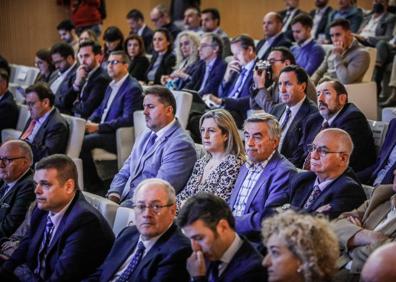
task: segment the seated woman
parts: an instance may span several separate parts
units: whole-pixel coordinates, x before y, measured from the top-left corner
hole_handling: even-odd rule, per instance
[[[175,55],[172,52],[172,38],[170,33],[167,29],[159,28],[154,32],[153,39],[153,50],[154,50],[150,65],[146,74],[146,83],[150,85],[155,84],[161,84],[161,77],[164,75],[169,75],[172,71],[176,61]]]
[[[57,73],[52,63],[50,52],[48,49],[41,49],[36,52],[34,61],[34,65],[39,69],[39,74],[36,79],[35,83],[38,82],[45,82],[49,84],[51,84],[57,77]]]
[[[286,282],[293,281],[317,282],[332,281],[332,278],[336,271],[336,263],[339,256],[339,248],[336,236],[330,228],[328,220],[310,215],[300,214],[290,210],[270,218],[264,220],[262,226],[263,243],[266,245],[268,252],[263,261],[263,266],[267,268],[268,272],[268,281]]]
[[[123,50],[123,47],[124,37],[121,31],[118,27],[114,26],[109,26],[105,31],[103,35],[104,45],[103,60],[101,64],[101,66],[107,73],[107,61],[109,56],[112,51],[116,51]]]
[[[196,162],[191,176],[186,186],[177,196],[177,205],[179,209],[187,199],[199,192],[208,192],[220,197],[226,201],[230,200],[229,199],[241,166],[245,160],[245,152],[234,120],[228,111],[221,109],[217,109],[208,112],[203,115],[200,120],[200,126],[202,143],[206,153],[203,157]]]
[[[188,31],[184,31],[179,34],[176,40],[176,66],[173,72],[169,75],[162,76],[161,81],[162,84],[167,85],[168,88],[178,90],[182,89],[191,78],[192,75],[199,65],[198,63],[199,61],[198,48],[200,43],[200,39],[198,35],[194,32]]]
[[[79,43],[82,43],[80,42],[91,40],[95,42],[99,40],[98,39],[97,36],[93,30],[89,29],[86,29],[82,31],[79,37]]]
[[[130,75],[139,81],[145,81],[145,74],[150,64],[148,59],[145,54],[145,51],[143,39],[139,36],[134,34],[128,36],[125,41],[124,49],[130,60],[129,71]]]

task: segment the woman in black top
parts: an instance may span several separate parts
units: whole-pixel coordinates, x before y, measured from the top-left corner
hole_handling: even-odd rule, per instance
[[[57,76],[57,73],[52,63],[50,51],[47,49],[41,49],[36,52],[34,62],[35,66],[39,69],[39,74],[35,82],[45,82],[49,84],[55,80]]]
[[[134,34],[128,36],[125,41],[124,47],[125,51],[128,56],[130,60],[129,71],[130,75],[139,81],[144,81],[146,73],[150,63],[148,59],[145,54],[145,51],[143,39],[139,36]]]
[[[103,35],[104,45],[104,53],[103,51],[104,57],[101,66],[103,69],[107,71],[107,61],[109,56],[112,51],[116,51],[123,50],[123,47],[124,37],[121,31],[118,27],[114,26],[109,26],[105,31]]]

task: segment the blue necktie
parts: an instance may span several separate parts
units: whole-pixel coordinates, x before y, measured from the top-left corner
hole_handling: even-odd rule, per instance
[[[321,191],[318,185],[314,185],[313,189],[309,197],[304,205],[304,209],[307,210],[308,210],[319,196],[321,193]]]
[[[156,140],[157,136],[155,133],[151,133],[151,134],[145,148],[144,153],[145,154],[154,144]]]
[[[286,126],[290,118],[291,111],[289,107],[287,107],[285,119],[283,121],[281,125],[281,129],[283,130]]]
[[[5,184],[0,190],[0,199],[2,199],[6,194],[9,187],[8,184]]]
[[[212,65],[206,65],[206,68],[203,81],[202,81],[200,89],[199,88],[198,92],[201,92],[204,88],[205,87],[209,77],[210,73],[212,69]],[[208,94],[206,93],[201,93],[204,94]]]
[[[41,245],[38,254],[38,264],[34,272],[43,279],[44,279],[46,266],[46,260],[47,252],[50,241],[52,237],[52,233],[54,228],[54,224],[53,224],[49,215],[48,214],[47,219],[46,226]]]
[[[238,98],[240,93],[242,89],[241,89],[243,85],[244,79],[245,76],[247,71],[246,68],[242,68],[241,73],[240,73],[236,82],[234,86],[232,91],[228,97],[233,98]]]
[[[131,261],[124,272],[121,275],[118,279],[117,282],[127,282],[131,275],[134,271],[141,260],[143,256],[145,250],[145,246],[144,245],[140,240],[137,245],[137,249]]]

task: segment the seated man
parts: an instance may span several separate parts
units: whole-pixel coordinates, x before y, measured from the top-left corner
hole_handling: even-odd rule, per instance
[[[326,30],[328,22],[328,19],[332,11],[332,7],[328,5],[329,0],[316,0],[314,4],[316,8],[310,11],[309,14],[311,17],[313,21],[312,33],[312,37],[322,44],[325,43],[327,30]]]
[[[152,22],[156,29],[163,28],[168,30],[171,34],[173,39],[176,39],[181,30],[173,23],[171,18],[170,16],[169,9],[163,4],[159,4],[152,9],[150,13],[150,17]]]
[[[191,252],[191,248],[187,239],[173,222],[176,214],[176,200],[175,191],[171,185],[166,181],[157,178],[153,179],[146,179],[139,184],[134,191],[133,202],[133,208],[135,212],[134,225],[123,229],[117,238],[111,251],[102,265],[98,270],[85,281],[160,281],[164,282],[183,281],[188,281],[188,274],[186,270],[186,261]]]
[[[1,201],[0,216],[0,238],[11,236],[23,221],[27,211],[31,203],[34,199],[34,185],[31,167],[33,160],[32,151],[27,143],[19,140],[12,140],[2,144],[0,148],[0,197]]]
[[[75,27],[71,20],[63,20],[57,25],[57,29],[59,37],[62,41],[70,45],[75,51],[77,54],[79,40]]]
[[[357,7],[356,8],[355,1],[353,0],[341,0],[336,2],[338,2],[338,9],[334,9],[330,15],[329,18],[329,23],[330,23],[338,19],[340,19],[347,20],[350,24],[352,33],[353,32],[354,33],[358,32],[363,20],[363,12],[361,8]]]
[[[126,17],[127,19],[127,23],[130,30],[129,35],[135,34],[141,36],[143,40],[146,53],[152,54],[152,46],[153,30],[148,27],[145,23],[144,15],[143,14],[140,10],[136,9],[131,9],[128,13]]]
[[[8,89],[9,80],[9,76],[6,70],[0,68],[0,131],[7,128],[16,128],[17,121],[18,119],[18,115],[19,111],[17,106],[13,95]]]
[[[393,264],[388,262],[396,261],[396,243],[394,242],[382,246],[375,250],[369,257],[363,268],[361,276],[362,282],[371,282],[392,281],[396,281],[396,270]]]
[[[198,7],[192,7],[194,6],[187,8],[184,13],[184,20],[183,18],[184,25],[184,29],[186,30],[195,32],[200,35],[203,35],[203,31],[201,27],[201,13]]]
[[[278,151],[278,147],[281,134],[281,129],[277,120],[273,116],[266,114],[260,114],[247,119],[245,123],[244,130],[245,148],[248,159],[247,163],[241,168],[233,190],[231,196],[229,203],[236,221],[236,231],[240,234],[247,236],[251,240],[261,244],[261,222],[264,217],[271,215],[271,207],[274,202],[280,201],[279,197],[287,187],[290,177],[296,173],[295,167],[284,157]]]
[[[187,269],[190,275],[192,281],[202,282],[213,281],[225,281],[229,282],[240,281],[252,282],[261,281],[267,281],[267,273],[263,266],[261,265],[263,258],[246,239],[238,235],[235,231],[235,220],[228,205],[220,198],[208,193],[199,193],[186,201],[181,210],[177,220],[178,224],[182,229],[184,234],[190,238],[193,252],[187,261]]]
[[[284,32],[286,36],[290,41],[294,41],[292,29],[292,22],[294,18],[303,13],[305,13],[303,11],[299,9],[299,0],[286,0],[285,2],[284,0],[285,9],[278,12],[281,15],[283,24],[282,27],[282,32]]]
[[[396,171],[395,169],[393,184],[380,186],[375,189],[369,200],[368,200],[355,210],[341,214],[339,218],[332,223],[332,227],[337,235],[342,248],[343,254],[339,262],[339,267],[343,269],[342,272],[346,275],[352,275],[360,273],[365,262],[371,253],[377,248],[382,245],[395,240],[396,232],[396,226],[394,223],[394,208],[396,188]]]
[[[87,189],[91,191],[101,191],[103,185],[97,173],[93,158],[91,152],[94,148],[101,148],[112,153],[116,153],[116,130],[121,127],[133,126],[133,112],[141,109],[142,105],[142,89],[138,82],[128,74],[128,66],[129,60],[127,55],[122,51],[114,51],[110,54],[107,66],[108,73],[112,80],[106,89],[105,96],[100,105],[92,114],[87,121],[86,128],[87,133],[84,138],[80,156],[83,162],[84,182]]]
[[[26,89],[26,104],[28,107],[30,113],[30,117],[20,137],[19,138],[27,142],[31,147],[33,154],[33,163],[34,163],[47,156],[58,153],[65,153],[69,134],[69,127],[67,122],[53,105],[55,97],[50,88],[44,83],[36,83]]]
[[[354,145],[354,149],[350,161],[350,165],[357,173],[375,163],[376,155],[376,151],[372,132],[365,116],[354,104],[348,102],[348,94],[343,84],[335,80],[333,81],[327,81],[322,83],[317,87],[319,112],[311,115],[307,118],[303,128],[302,137],[298,148],[290,159],[297,167],[309,169],[309,163],[307,145],[311,144],[316,135],[323,129],[328,128],[340,128],[346,131],[352,139]]]
[[[288,197],[290,206],[294,208],[303,210],[309,213],[321,213],[327,215],[331,220],[343,213],[359,206],[366,198],[363,188],[357,181],[355,175],[349,168],[349,159],[353,149],[352,139],[346,131],[336,128],[330,128],[324,130],[319,133],[308,147],[310,154],[310,171],[300,173],[291,178],[289,182]]]
[[[191,138],[181,126],[179,122],[175,117],[176,107],[176,102],[174,96],[167,88],[160,86],[154,86],[144,89],[144,101],[143,103],[146,125],[150,130],[145,131],[142,135],[135,143],[131,153],[121,169],[114,178],[110,186],[107,196],[109,199],[118,203],[122,202],[126,206],[132,206],[131,198],[134,192],[139,183],[145,179],[154,177],[166,180],[174,187],[177,193],[182,190],[189,178],[196,160],[196,154],[194,144]]]
[[[37,184],[35,190],[37,205],[31,217],[31,225],[28,234],[22,241],[11,257],[3,263],[0,272],[0,281],[79,281],[97,268],[103,261],[110,250],[114,239],[114,235],[108,223],[98,211],[86,201],[77,184],[78,174],[74,163],[68,156],[56,154],[45,158],[36,164],[34,180]]]
[[[332,79],[338,79],[344,84],[348,84],[361,82],[364,75],[369,66],[370,58],[368,51],[363,48],[353,36],[349,22],[344,19],[338,19],[331,23],[330,28],[330,34],[333,46],[333,48],[327,54],[322,63],[312,76],[312,79],[315,84],[318,84],[325,80]]]

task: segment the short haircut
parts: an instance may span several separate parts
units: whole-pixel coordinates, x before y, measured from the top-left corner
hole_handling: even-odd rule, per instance
[[[60,22],[57,26],[57,30],[65,30],[70,32],[71,31],[74,29],[75,29],[75,27],[72,21],[70,20],[64,20]]]
[[[214,20],[218,20],[218,25],[220,25],[221,17],[220,19],[220,14],[218,10],[219,9],[213,8],[208,8],[203,10],[202,9],[201,14],[211,14],[211,18]]]
[[[339,18],[341,19],[337,19],[332,22],[331,23],[329,27],[330,28],[338,26],[342,27],[344,30],[349,31],[351,30],[350,25],[350,24],[349,20],[343,19]]]
[[[75,164],[71,158],[65,155],[61,154],[55,154],[44,158],[37,162],[35,166],[35,171],[46,169],[53,169],[57,170],[57,178],[59,182],[63,185],[67,180],[72,179],[75,184],[75,190],[79,190],[78,181],[78,176],[77,169]]]
[[[158,32],[163,34],[163,36],[164,34],[167,40],[170,44],[168,48],[169,51],[173,49],[173,37],[171,33],[168,29],[164,28],[159,28],[154,31],[154,34]]]
[[[142,12],[140,10],[136,9],[133,9],[129,11],[126,17],[128,19],[132,19],[136,21],[140,20],[144,21],[144,16]]]
[[[302,26],[312,28],[313,26],[313,21],[311,16],[307,14],[300,14],[291,20],[291,25],[297,24],[295,23],[300,23]]]
[[[196,220],[202,220],[212,231],[216,232],[216,227],[219,221],[223,219],[227,221],[229,225],[232,229],[235,229],[235,220],[228,204],[222,199],[210,193],[202,192],[193,196],[186,201],[183,205],[178,215],[177,219],[177,223],[180,228],[193,224]]]
[[[290,62],[290,64],[295,65],[296,63],[294,55],[291,52],[288,48],[282,46],[278,46],[271,49],[271,52],[276,51],[281,52],[283,61],[284,60],[289,60]]]
[[[0,146],[6,146],[4,145],[11,146],[12,146],[18,149],[22,156],[26,157],[27,161],[28,159],[29,167],[32,165],[33,161],[33,155],[32,150],[30,146],[27,142],[20,140],[10,140],[5,142]]]
[[[122,61],[127,64],[129,65],[130,61],[130,60],[127,54],[122,50],[116,50],[118,51],[113,51],[109,54],[111,55],[120,56],[122,57]]]
[[[255,114],[245,120],[244,127],[248,123],[266,123],[269,129],[269,134],[271,139],[276,139],[280,140],[281,136],[282,130],[278,121],[274,116],[266,113],[258,113],[260,114]]]
[[[8,86],[9,81],[9,77],[8,73],[5,69],[1,69],[0,67],[0,78],[5,81],[7,86]]]
[[[157,97],[160,102],[161,103],[167,106],[171,106],[173,110],[173,113],[175,116],[176,112],[176,101],[174,96],[172,92],[167,88],[163,86],[155,85],[153,86],[146,87],[143,91],[144,92],[144,96],[148,95],[152,95]]]
[[[125,39],[124,43],[124,47],[125,53],[129,54],[128,53],[127,46],[129,41],[132,40],[136,40],[138,42],[139,46],[139,52],[138,56],[143,56],[145,53],[145,49],[144,42],[142,37],[136,34],[131,34]]]
[[[239,43],[244,50],[247,50],[250,46],[254,52],[255,50],[255,45],[254,40],[250,37],[246,35],[240,35],[236,37],[235,37],[231,40],[230,44],[235,44]]]
[[[218,48],[218,51],[217,56],[220,57],[222,56],[223,52],[223,42],[221,38],[217,35],[213,33],[204,33],[201,38],[202,39],[203,37],[207,37],[211,38],[211,44]]]
[[[118,27],[114,26],[109,26],[105,31],[103,35],[103,40],[109,42],[113,42],[119,40],[121,40],[121,45],[124,39],[124,36],[122,32]]]
[[[201,11],[200,11],[199,7],[193,6],[189,6],[189,7],[185,9],[185,11],[190,10],[194,10],[197,15],[199,16],[201,15]]]
[[[85,40],[79,44],[79,48],[78,50],[79,52],[81,48],[86,47],[91,47],[92,50],[95,55],[101,54],[102,52],[102,50],[100,44],[98,42],[90,40]]]
[[[289,65],[285,67],[280,71],[280,74],[287,72],[293,72],[296,74],[297,80],[299,84],[306,83],[306,86],[308,86],[309,77],[305,70],[301,67],[297,65]]]
[[[346,94],[348,97],[348,93],[343,83],[338,80],[331,80],[327,81],[330,82],[333,88],[337,94],[337,95]]]
[[[55,54],[59,54],[61,57],[66,58],[71,55],[74,59],[74,54],[75,54],[74,50],[72,46],[64,42],[60,42],[53,45],[50,51],[51,55]]]
[[[139,183],[135,190],[134,189],[133,198],[132,198],[134,205],[136,202],[136,196],[139,191],[145,186],[149,184],[158,184],[162,186],[167,193],[168,195],[168,204],[175,204],[176,202],[176,194],[175,190],[171,184],[167,181],[159,178],[148,178],[150,179],[146,179]]]
[[[160,4],[156,6],[155,5],[154,9],[157,9],[160,15],[163,16],[169,16],[169,10],[166,5],[162,4]]]
[[[40,101],[43,101],[44,99],[48,99],[51,107],[52,105],[53,107],[55,97],[52,91],[46,82],[38,82],[34,84],[25,89],[26,96],[27,95],[32,92],[36,93]]]

